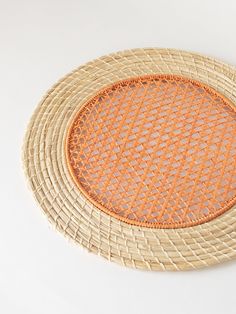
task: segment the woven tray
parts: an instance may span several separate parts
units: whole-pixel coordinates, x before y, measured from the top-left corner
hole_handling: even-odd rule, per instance
[[[235,213],[236,191],[236,70],[232,67],[210,58],[182,51],[163,49],[135,49],[106,56],[86,64],[65,77],[50,90],[39,105],[31,120],[26,134],[23,155],[26,175],[37,200],[50,221],[57,229],[89,250],[124,265],[142,269],[159,270],[179,270],[203,267],[233,258],[236,254],[236,217]]]

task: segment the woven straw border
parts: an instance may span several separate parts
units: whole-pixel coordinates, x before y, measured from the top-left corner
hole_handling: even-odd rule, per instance
[[[31,188],[38,202],[51,223],[60,231],[89,250],[110,260],[124,265],[141,269],[158,270],[183,270],[204,267],[231,259],[236,256],[236,207],[232,208],[224,214],[209,222],[194,227],[174,229],[164,229],[146,228],[128,224],[110,216],[97,208],[81,193],[70,174],[66,161],[65,146],[66,135],[71,124],[80,107],[95,95],[98,91],[115,82],[137,76],[157,74],[172,74],[184,76],[201,82],[210,86],[236,104],[236,69],[219,61],[198,54],[169,49],[147,49],[129,50],[112,54],[90,62],[69,74],[56,84],[46,95],[35,111],[29,124],[25,138],[23,151],[24,169]]]

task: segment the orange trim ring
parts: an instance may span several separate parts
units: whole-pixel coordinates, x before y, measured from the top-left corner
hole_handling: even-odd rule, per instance
[[[83,194],[98,208],[110,215],[127,223],[145,227],[162,228],[177,228],[194,226],[211,220],[225,212],[236,203],[236,162],[236,111],[230,101],[212,88],[200,82],[180,76],[162,75],[147,75],[117,82],[101,90],[80,108],[68,130],[65,146],[67,164],[74,181]]]

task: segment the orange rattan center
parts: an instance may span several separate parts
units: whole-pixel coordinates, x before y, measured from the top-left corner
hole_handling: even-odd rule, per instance
[[[83,106],[75,118],[68,132],[66,144],[67,160],[70,171],[77,185],[85,195],[96,207],[117,218],[128,223],[147,227],[168,228],[188,227],[208,221],[221,214],[233,206],[236,200],[236,114],[231,103],[217,92],[201,83],[182,77],[166,75],[155,75],[136,78],[115,83],[100,92]]]

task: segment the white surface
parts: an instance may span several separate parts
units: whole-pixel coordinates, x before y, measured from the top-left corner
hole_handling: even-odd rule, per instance
[[[174,273],[142,272],[120,267],[67,242],[62,236],[52,230],[26,187],[21,167],[20,152],[24,130],[33,110],[47,89],[65,74],[83,63],[108,53],[129,48],[157,46],[161,47],[178,48],[198,52],[218,58],[226,62],[236,65],[236,0],[197,0],[180,0],[176,1],[162,0],[121,0],[117,1],[67,0],[24,0],[18,1],[0,0],[0,31],[1,47],[0,51],[1,99],[0,125],[1,149],[1,208],[0,231],[0,313],[35,314],[47,313],[54,314],[109,314],[140,314],[144,313],[177,314],[224,314],[236,314],[235,289],[236,261],[205,270]]]

